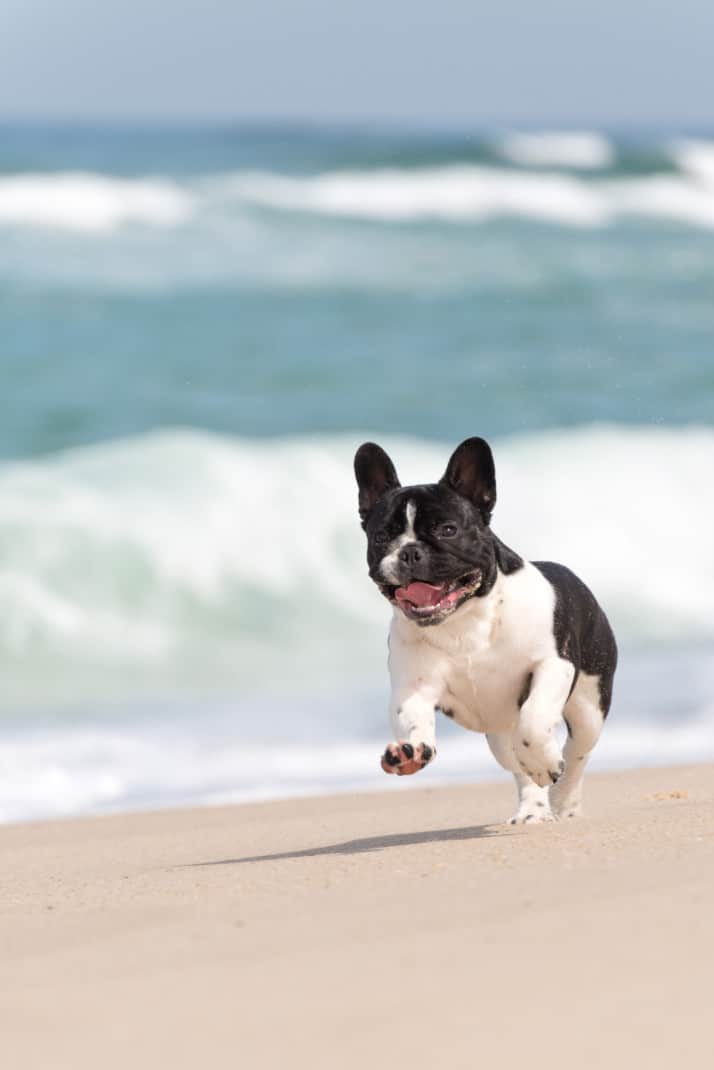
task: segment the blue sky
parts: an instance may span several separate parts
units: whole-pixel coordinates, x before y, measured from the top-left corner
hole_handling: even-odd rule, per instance
[[[432,124],[530,120],[543,123],[632,122],[712,125],[714,6],[710,0],[601,0],[600,4],[570,0],[422,0],[85,0],[3,0],[0,21],[0,117],[171,119],[275,117],[332,121],[370,119]]]

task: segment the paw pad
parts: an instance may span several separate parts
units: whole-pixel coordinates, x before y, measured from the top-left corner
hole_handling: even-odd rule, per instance
[[[421,770],[435,757],[436,749],[425,743],[414,744],[406,742],[388,744],[381,758],[381,766],[384,771],[390,774],[405,775],[411,775]]]

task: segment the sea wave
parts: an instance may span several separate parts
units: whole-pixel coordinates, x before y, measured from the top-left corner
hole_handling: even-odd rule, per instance
[[[55,228],[91,233],[110,231],[128,223],[159,227],[171,227],[185,223],[193,214],[194,200],[190,192],[168,179],[133,179],[93,173],[68,173],[49,174],[33,173],[0,176],[0,224],[19,226]]]
[[[610,140],[601,133],[589,131],[549,132],[510,133],[495,144],[496,151],[504,158],[521,166],[530,167],[560,167],[586,170],[609,168],[616,160],[616,149]]]
[[[596,226],[607,222],[610,216],[607,204],[595,191],[577,178],[558,174],[526,174],[494,168],[452,165],[448,167],[403,171],[398,169],[363,172],[334,172],[310,178],[298,178],[268,174],[245,174],[222,180],[212,188],[222,197],[276,210],[316,213],[328,216],[391,222],[425,219],[476,222],[501,217],[522,217],[574,226]]]
[[[672,143],[670,150],[671,155],[679,170],[691,176],[709,186],[714,186],[714,141],[709,141],[694,139],[679,139]]]
[[[168,177],[124,178],[88,173],[22,174],[0,177],[0,226],[71,231],[95,238],[123,227],[208,229],[213,238],[230,226],[249,224],[255,213],[296,214],[326,220],[350,220],[392,224],[425,221],[478,224],[501,219],[517,219],[569,227],[599,228],[630,219],[671,222],[706,228],[714,228],[714,149],[707,143],[680,143],[671,150],[678,168],[632,176],[591,177],[555,170],[533,170],[460,163],[431,167],[336,170],[298,176],[271,172],[241,171],[180,180]]]
[[[327,217],[397,223],[424,220],[479,223],[499,219],[520,219],[563,226],[597,228],[628,219],[660,220],[708,228],[714,227],[714,183],[676,173],[589,181],[577,176],[555,172],[530,173],[491,167],[455,165],[416,171],[387,170],[364,172],[335,172],[310,178],[299,178],[269,174],[242,174],[210,183],[213,197],[283,212],[288,211],[322,215]]]
[[[388,609],[366,578],[363,537],[356,519],[351,457],[360,437],[345,435],[254,442],[179,430],[78,450],[31,463],[7,464],[0,469],[0,664],[4,677],[5,706],[136,691],[275,686],[314,688],[319,682],[381,672]],[[625,642],[706,642],[714,636],[714,563],[700,543],[713,522],[711,498],[705,492],[714,462],[714,432],[706,429],[658,430],[603,427],[530,435],[496,443],[501,499],[496,515],[496,531],[528,558],[564,560],[594,587]],[[445,466],[449,448],[433,442],[384,438],[406,481],[435,480]]]

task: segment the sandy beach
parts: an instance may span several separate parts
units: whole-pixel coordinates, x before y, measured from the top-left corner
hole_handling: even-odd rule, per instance
[[[509,828],[500,823],[513,804],[510,783],[380,794],[328,797],[226,808],[131,815],[7,827],[0,830],[2,881],[0,1032],[6,1070],[80,1070],[91,1067],[360,1067],[389,1065],[474,1067],[486,1060],[500,1067],[570,1065],[580,1067],[709,1067],[713,1048],[709,1018],[714,967],[714,766],[696,766],[590,776],[587,817],[569,823]]]

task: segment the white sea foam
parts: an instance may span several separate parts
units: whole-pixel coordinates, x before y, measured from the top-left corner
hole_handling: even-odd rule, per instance
[[[594,132],[539,132],[535,133],[512,133],[498,142],[495,147],[501,156],[519,165],[529,167],[562,167],[587,170],[610,167],[615,159],[615,148],[604,135]]]
[[[680,139],[672,144],[670,151],[675,162],[681,170],[687,173],[708,186],[714,186],[714,141],[708,141],[692,139]]]
[[[0,224],[67,229],[88,232],[105,232],[127,223],[164,227],[185,222],[192,215],[194,201],[191,194],[167,179],[129,179],[90,173],[68,173],[0,175]]]
[[[673,175],[663,175],[614,183],[605,191],[611,200],[615,212],[620,215],[676,222],[709,229],[714,227],[714,184],[710,187]]]
[[[240,172],[180,181],[164,178],[120,178],[97,174],[25,174],[0,177],[0,225],[74,231],[97,240],[107,233],[114,242],[116,229],[127,226],[166,230],[196,224],[183,257],[198,249],[199,273],[215,258],[217,228],[248,243],[271,240],[270,231],[255,232],[255,212],[269,212],[278,220],[283,212],[336,220],[344,219],[396,223],[430,220],[451,223],[481,223],[497,219],[520,219],[572,227],[602,227],[632,217],[674,222],[709,228],[714,227],[714,185],[711,147],[706,143],[681,143],[676,151],[682,169],[674,174],[656,173],[639,177],[591,178],[554,171],[533,171],[457,164],[438,167],[336,171],[300,177],[272,173]],[[200,244],[202,232],[209,238],[211,254]],[[143,267],[134,254],[132,264],[140,274]]]
[[[171,719],[153,713],[105,722],[44,725],[0,732],[0,823],[101,812],[201,804],[208,805],[357,790],[409,790],[435,784],[504,778],[481,736],[458,729],[441,719],[437,762],[422,776],[408,780],[384,777],[377,763],[388,733],[384,702],[372,700],[384,727],[367,735],[358,731],[365,710],[340,693],[342,709],[341,738],[334,737],[334,715],[314,725],[310,739],[296,738],[295,723],[301,712],[293,706],[273,710],[271,717],[283,729],[280,739],[255,738],[256,724],[265,711],[238,704],[218,716],[207,716],[204,707]],[[665,721],[648,719],[641,693],[637,718],[623,701],[614,709],[593,759],[592,768],[601,769],[714,760],[714,706],[702,706],[691,715]],[[494,813],[494,821],[508,816]]]
[[[334,172],[310,178],[296,178],[266,174],[243,174],[222,182],[216,191],[246,203],[275,209],[318,213],[329,216],[386,221],[406,221],[424,219],[451,221],[480,221],[501,217],[520,217],[575,226],[598,226],[608,221],[611,214],[608,204],[591,186],[573,177],[556,173],[531,175],[495,168],[453,165],[445,167],[406,171],[394,169],[363,172]]]
[[[278,210],[387,222],[438,220],[448,222],[485,222],[492,219],[517,218],[572,227],[602,227],[629,218],[653,219],[709,228],[714,227],[714,187],[687,175],[654,174],[645,177],[589,180],[561,173],[527,173],[480,166],[455,166],[413,171],[336,172],[311,178],[290,178],[266,174],[244,175],[222,181],[215,194],[238,202]]]
[[[279,664],[281,686],[308,686],[360,672],[376,672],[382,661],[387,608],[365,576],[363,536],[356,521],[351,462],[357,436],[323,436],[300,440],[250,441],[178,431],[88,448],[32,463],[6,464],[0,471],[0,652],[6,706],[86,694],[120,694],[154,684],[166,688],[260,686]],[[714,461],[714,431],[595,428],[526,436],[495,444],[501,487],[495,530],[528,557],[563,560],[592,584],[626,642],[709,642],[714,635],[714,557],[702,552],[702,535],[714,524],[714,507],[707,489]],[[434,480],[444,468],[449,448],[423,441],[384,439],[406,481]]]

